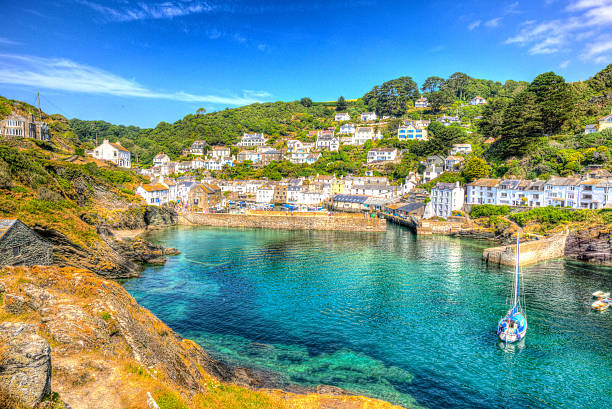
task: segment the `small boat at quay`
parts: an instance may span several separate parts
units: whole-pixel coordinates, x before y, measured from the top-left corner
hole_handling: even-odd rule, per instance
[[[519,341],[525,337],[527,329],[527,321],[522,309],[520,299],[520,287],[521,283],[520,278],[520,244],[518,235],[517,234],[516,255],[516,261],[515,276],[513,288],[512,306],[506,315],[499,321],[498,325],[497,334],[501,341],[508,343]]]
[[[592,294],[592,296],[595,298],[601,299],[602,298],[608,298],[610,297],[610,293],[609,292],[597,291]]]
[[[592,303],[591,308],[596,311],[604,311],[608,309],[612,304],[612,300],[610,297],[610,292],[597,291],[592,294],[592,296],[597,299],[597,300]]]

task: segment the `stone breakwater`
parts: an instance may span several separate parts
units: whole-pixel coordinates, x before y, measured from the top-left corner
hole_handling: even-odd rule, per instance
[[[212,226],[219,227],[260,228],[297,230],[322,230],[368,232],[381,232],[386,230],[386,220],[379,218],[367,218],[358,214],[352,217],[320,215],[253,214],[216,214],[194,213],[184,213],[179,216],[179,224]]]
[[[567,234],[561,234],[550,238],[520,243],[520,265],[523,266],[551,259],[564,257],[567,238]],[[509,245],[484,249],[482,259],[488,263],[515,266],[516,264],[516,245]]]

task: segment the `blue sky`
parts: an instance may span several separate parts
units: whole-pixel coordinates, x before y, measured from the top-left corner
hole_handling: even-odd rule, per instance
[[[96,0],[4,1],[0,40],[0,95],[32,103],[38,91],[45,111],[83,119],[101,119],[116,123],[151,127],[162,121],[173,122],[202,106],[209,111],[260,101],[294,100],[305,96],[321,101],[359,97],[375,85],[402,75],[412,76],[419,84],[429,75],[447,76],[459,70],[475,77],[503,81],[510,79],[530,81],[537,74],[552,70],[571,81],[586,79],[612,62],[612,0],[450,1],[302,0],[298,1],[194,0]]]

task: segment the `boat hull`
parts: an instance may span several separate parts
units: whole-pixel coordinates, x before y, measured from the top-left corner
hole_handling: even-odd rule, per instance
[[[497,333],[500,340],[507,343],[511,343],[519,341],[525,337],[527,329],[527,322],[521,311],[513,309],[503,318],[499,321]]]

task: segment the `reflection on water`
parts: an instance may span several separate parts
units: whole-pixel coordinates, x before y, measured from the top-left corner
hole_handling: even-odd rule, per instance
[[[510,408],[595,407],[610,398],[612,381],[612,314],[592,314],[589,295],[596,289],[612,289],[611,270],[560,260],[524,268],[525,299],[529,328],[524,344],[499,346],[495,333],[497,322],[507,312],[513,275],[511,269],[484,266],[479,258],[486,243],[442,237],[418,238],[403,229],[391,226],[386,233],[369,233],[179,228],[157,232],[150,238],[183,251],[164,266],[148,268],[142,278],[126,281],[125,286],[138,300],[183,336],[194,339],[214,355],[230,362],[272,370],[287,382],[306,385],[329,384],[407,406],[444,407],[506,407]]]

